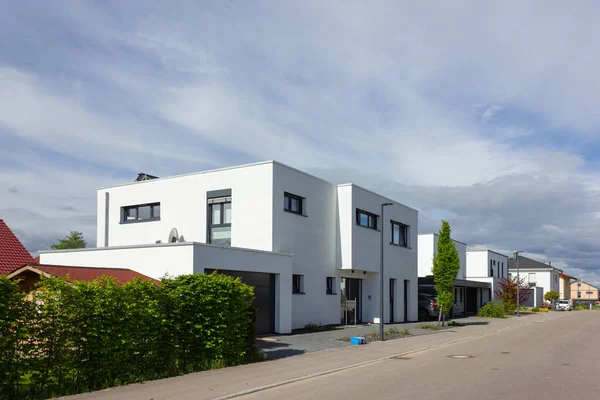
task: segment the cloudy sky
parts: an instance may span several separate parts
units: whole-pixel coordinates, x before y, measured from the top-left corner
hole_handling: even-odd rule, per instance
[[[48,246],[71,230],[82,230],[90,245],[95,245],[95,188],[133,180],[140,171],[162,176],[272,159],[312,172],[334,182],[354,181],[420,210],[420,233],[436,231],[442,218],[450,220],[454,237],[474,247],[488,247],[509,254],[515,249],[526,250],[526,256],[549,262],[593,283],[600,284],[600,107],[600,31],[598,2],[468,2],[290,1],[122,1],[4,2],[0,16],[0,214],[33,253]]]

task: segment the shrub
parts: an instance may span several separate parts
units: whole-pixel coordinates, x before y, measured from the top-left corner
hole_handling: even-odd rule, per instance
[[[433,324],[424,323],[420,324],[420,329],[427,330],[436,330],[438,329],[436,325],[434,324]]]
[[[260,359],[254,343],[255,337],[254,329],[253,288],[236,279],[224,275],[212,274],[208,275],[189,275],[164,280],[160,286],[150,281],[135,280],[119,286],[112,278],[101,278],[93,282],[68,282],[61,278],[42,279],[32,295],[33,301],[25,301],[16,283],[0,276],[0,391],[0,398],[47,398],[101,389],[113,386],[170,376],[217,367],[233,365]]]
[[[505,318],[506,316],[505,309],[502,305],[498,305],[493,302],[488,302],[478,311],[478,316],[482,317],[491,318]]]
[[[410,330],[405,328],[399,333],[403,336],[410,336],[411,334]]]
[[[548,291],[544,296],[544,300],[549,301],[553,301],[558,300],[560,296],[558,292],[556,291]]]
[[[531,308],[530,311],[536,313],[540,312],[540,308],[536,306],[536,307]]]
[[[545,307],[541,307],[539,310],[540,312],[545,313],[549,312],[549,309]]]

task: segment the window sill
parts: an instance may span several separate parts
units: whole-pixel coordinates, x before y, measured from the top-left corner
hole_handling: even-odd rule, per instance
[[[336,295],[339,293],[326,293],[326,295]]]
[[[160,221],[160,218],[153,218],[151,219],[136,220],[128,221],[121,221],[120,223],[121,225],[134,224],[140,223],[153,222]]]
[[[305,292],[294,292],[291,294],[296,295],[305,295]]]
[[[306,214],[298,213],[289,210],[283,209],[283,211],[289,214],[291,214],[302,217],[309,217]]]
[[[397,244],[390,242],[390,245],[397,247],[408,249],[412,249],[411,247],[407,246],[405,246]]]

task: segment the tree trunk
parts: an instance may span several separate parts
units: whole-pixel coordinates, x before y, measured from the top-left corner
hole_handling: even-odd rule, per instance
[[[442,318],[443,310],[443,306],[440,306],[440,309],[438,319],[438,328],[442,323]]]

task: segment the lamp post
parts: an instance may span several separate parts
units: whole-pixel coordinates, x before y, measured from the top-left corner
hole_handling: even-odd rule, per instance
[[[517,289],[516,293],[517,311],[517,316],[520,316],[520,305],[519,292],[520,286],[519,266],[519,262],[518,258],[519,254],[520,253],[524,251],[514,251],[513,253],[514,255],[517,272]],[[534,295],[535,297],[535,292]]]
[[[384,286],[385,288],[384,279],[384,217],[384,207],[389,206],[394,204],[389,202],[381,204],[381,255],[380,278],[380,340],[384,342]]]

